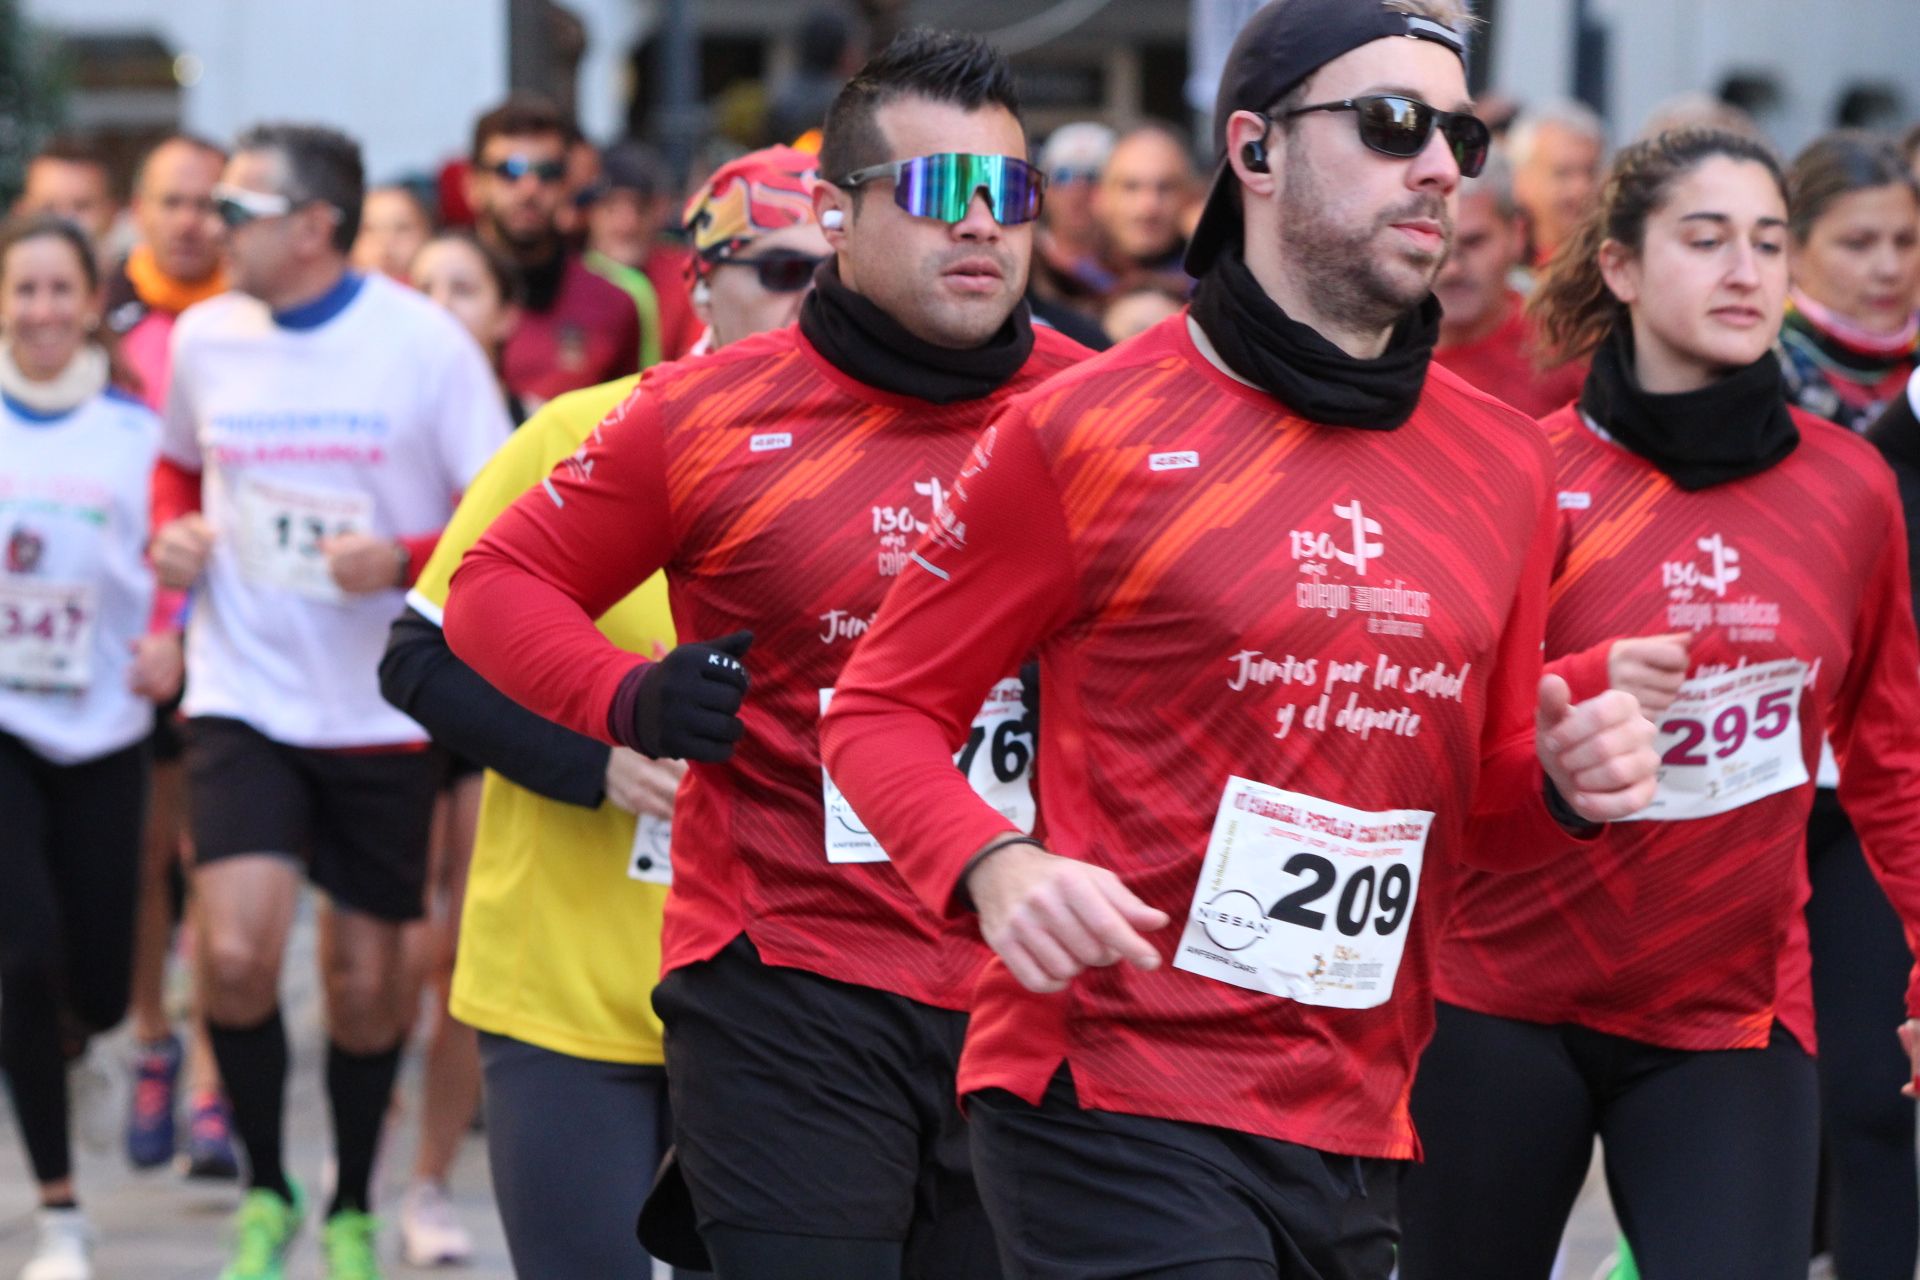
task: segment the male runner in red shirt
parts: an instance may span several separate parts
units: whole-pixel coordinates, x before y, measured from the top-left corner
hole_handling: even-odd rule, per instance
[[[1478,388],[1536,419],[1561,408],[1577,398],[1586,370],[1585,361],[1571,361],[1547,368],[1538,363],[1535,328],[1525,313],[1526,299],[1508,280],[1525,255],[1526,223],[1513,199],[1511,175],[1503,158],[1494,155],[1480,177],[1463,183],[1458,199],[1456,233],[1448,259],[1433,285],[1444,311],[1433,361]]]
[[[1427,363],[1438,321],[1429,286],[1447,247],[1456,184],[1484,161],[1489,135],[1468,112],[1457,4],[1281,0],[1257,12],[1229,55],[1215,128],[1224,164],[1186,261],[1200,280],[1192,309],[1020,397],[988,430],[846,673],[822,734],[828,767],[923,900],[953,921],[973,908],[997,956],[978,988],[959,1087],[969,1095],[977,1171],[1010,1274],[1037,1277],[1386,1277],[1396,1236],[1394,1161],[1418,1154],[1405,1103],[1415,1060],[1432,1027],[1431,953],[1468,855],[1499,865],[1556,855],[1574,827],[1631,813],[1652,793],[1651,727],[1617,691],[1573,707],[1563,682],[1541,681],[1539,652],[1558,526],[1548,450],[1534,423]],[[993,672],[1038,648],[1048,762],[1040,773],[1048,840],[1043,848],[956,787],[942,764]]]
[[[844,663],[924,529],[947,511],[947,486],[985,422],[1007,401],[1086,354],[1051,331],[1032,329],[1022,297],[1039,197],[1005,60],[974,38],[918,32],[901,37],[848,84],[826,121],[814,205],[837,260],[822,267],[798,325],[740,341],[711,356],[653,370],[575,458],[504,514],[456,573],[444,623],[453,650],[514,698],[574,730],[658,756],[695,760],[678,796],[659,992],[679,1159],[703,1240],[721,1277],[993,1275],[993,1248],[973,1187],[952,1089],[968,996],[985,954],[976,937],[925,912],[820,768],[816,727]],[[1031,739],[1018,680],[1001,680],[974,717],[979,740],[961,766],[1015,826],[1031,827]],[[655,664],[611,646],[592,619],[663,567],[679,635],[691,640]]]

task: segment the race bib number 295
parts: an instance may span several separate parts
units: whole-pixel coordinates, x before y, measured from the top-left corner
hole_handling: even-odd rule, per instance
[[[1658,726],[1656,748],[1661,758],[1656,795],[1651,804],[1630,820],[1682,820],[1722,814],[1808,782],[1799,722],[1799,707],[1808,667],[1796,659],[1781,659],[1687,680]]]
[[[1424,851],[1434,814],[1415,810],[1366,812],[1233,776],[1226,787],[1175,960],[1176,967],[1240,987],[1307,1004],[1352,1009],[1377,1007],[1391,997],[1416,903]]]

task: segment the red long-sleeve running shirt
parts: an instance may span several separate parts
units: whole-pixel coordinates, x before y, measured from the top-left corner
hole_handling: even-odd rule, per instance
[[[752,630],[743,738],[727,764],[693,764],[678,796],[672,836],[673,887],[663,923],[663,971],[707,959],[745,931],[767,962],[960,1009],[984,953],[975,933],[926,913],[886,861],[843,861],[847,831],[830,826],[816,733],[823,699],[907,558],[918,529],[946,503],[944,488],[990,415],[1011,397],[1087,354],[1055,331],[1040,329],[1025,368],[991,396],[943,406],[874,389],[841,373],[793,327],[744,340],[706,357],[656,368],[574,456],[500,516],[453,576],[444,627],[453,650],[503,691],[549,718],[604,741],[616,689],[643,657],[612,646],[592,620],[663,568],[678,637],[691,642]]]
[[[1661,721],[1662,790],[1647,820],[1615,824],[1576,854],[1523,876],[1467,878],[1440,954],[1439,998],[1484,1013],[1541,1023],[1571,1022],[1657,1045],[1697,1051],[1765,1046],[1776,1018],[1809,1050],[1815,1046],[1805,926],[1805,836],[1822,736],[1829,735],[1842,768],[1840,795],[1874,870],[1913,937],[1920,915],[1920,657],[1912,614],[1903,516],[1892,474],[1873,447],[1834,425],[1795,410],[1802,442],[1785,461],[1756,476],[1686,493],[1647,461],[1601,438],[1572,406],[1543,421],[1555,448],[1568,543],[1553,589],[1547,636],[1549,667],[1567,676],[1577,698],[1607,687],[1608,655],[1615,637],[1690,632],[1689,696]],[[1920,985],[1912,985],[1908,1009],[1920,1014]]]
[[[1216,1125],[1344,1153],[1407,1158],[1418,1150],[1406,1103],[1415,1060],[1432,1030],[1431,955],[1465,858],[1541,860],[1572,841],[1547,812],[1532,732],[1547,588],[1558,539],[1548,449],[1536,424],[1435,366],[1412,419],[1392,433],[1312,424],[1215,368],[1195,347],[1184,313],[1020,398],[984,436],[954,486],[950,512],[922,544],[845,673],[822,735],[829,768],[915,889],[933,910],[961,914],[954,892],[972,853],[1009,826],[954,779],[947,761],[982,693],[1008,664],[1037,649],[1041,664],[1041,804],[1052,850],[1106,867],[1174,924],[1149,936],[1169,963],[1150,973],[1122,965],[1088,971],[1058,995],[1028,993],[996,959],[981,978],[961,1071],[962,1093],[998,1086],[1034,1101],[1064,1060],[1085,1107]],[[1203,856],[1222,841],[1235,847],[1203,874]]]

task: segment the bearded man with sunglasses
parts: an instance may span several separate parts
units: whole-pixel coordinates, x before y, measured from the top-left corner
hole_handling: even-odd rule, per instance
[[[1055,1280],[1147,1276],[1160,1280],[1384,1280],[1395,1262],[1397,1165],[1419,1151],[1406,1105],[1415,1062],[1433,1027],[1432,953],[1468,857],[1502,870],[1569,854],[1581,832],[1642,807],[1653,793],[1652,729],[1628,697],[1575,704],[1539,660],[1559,521],[1546,442],[1531,421],[1429,363],[1439,315],[1429,289],[1449,246],[1457,184],[1484,163],[1489,138],[1466,98],[1463,5],[1444,0],[1276,0],[1252,16],[1226,62],[1214,129],[1222,162],[1186,261],[1199,280],[1192,308],[1014,401],[987,431],[842,678],[821,732],[825,765],[925,904],[953,924],[975,919],[996,955],[979,982],[958,1087],[967,1096],[978,1180],[1010,1275]],[[1040,771],[1045,843],[1016,829],[953,780],[946,755],[999,670],[1038,651],[1043,759],[1074,764]]]
[[[641,358],[641,316],[633,296],[588,268],[580,253],[566,243],[558,222],[568,197],[567,153],[575,131],[553,103],[536,95],[517,94],[476,120],[466,190],[480,239],[512,263],[519,278],[519,319],[502,350],[502,375],[509,390],[532,408],[563,393],[637,373]]]
[[[1086,354],[1052,331],[1034,329],[1023,304],[1034,218],[1043,183],[1025,161],[1027,146],[1006,61],[978,39],[933,32],[908,32],[868,63],[837,98],[826,119],[812,206],[835,256],[817,274],[796,325],[726,345],[711,356],[656,368],[572,459],[500,516],[455,575],[444,626],[455,653],[520,703],[576,731],[653,756],[694,761],[676,801],[662,979],[654,999],[665,1028],[678,1161],[657,1183],[641,1228],[654,1255],[683,1266],[710,1260],[723,1280],[995,1275],[994,1250],[967,1163],[965,1136],[952,1093],[971,982],[986,954],[970,929],[941,924],[917,902],[821,769],[815,728],[847,658],[924,529],[944,518],[950,478],[984,423],[1013,397]],[[970,719],[970,741],[949,764],[1017,827],[1032,825],[1030,729],[1016,657]],[[664,568],[681,645],[656,663],[610,645],[592,620],[657,570]],[[710,263],[714,273],[744,273],[763,242]],[[688,1205],[702,1250],[671,1238]]]
[[[222,1280],[278,1280],[307,1204],[281,1160],[288,1045],[278,1002],[280,972],[304,877],[327,893],[319,930],[327,1012],[326,1076],[338,1170],[323,1237],[330,1275],[378,1275],[369,1179],[400,1056],[400,926],[421,915],[437,767],[421,727],[381,700],[376,673],[389,623],[467,484],[510,430],[487,360],[455,319],[411,289],[348,269],[364,188],[358,145],[319,126],[263,125],[240,136],[213,201],[228,230],[229,293],[189,308],[176,323],[151,556],[165,586],[195,591],[187,632],[187,766],[203,1000],[210,1038],[248,1162],[249,1189],[236,1222],[235,1255]]]

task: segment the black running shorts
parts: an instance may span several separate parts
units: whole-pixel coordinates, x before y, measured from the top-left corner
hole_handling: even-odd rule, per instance
[[[310,880],[341,906],[394,922],[422,916],[430,831],[440,763],[428,750],[330,751],[289,746],[270,739],[240,720],[199,716],[187,723],[190,818],[197,865],[204,866],[228,857],[261,853],[296,856],[306,863]]]
[[[991,1276],[994,1272],[992,1241],[971,1179],[964,1124],[955,1098],[955,1074],[966,1015],[800,970],[766,965],[744,934],[712,959],[671,972],[656,988],[654,1004],[665,1025],[668,1075],[677,1157],[701,1232],[717,1225],[777,1234],[905,1242],[907,1275]]]
[[[1387,1280],[1396,1259],[1398,1161],[1326,1153],[1306,1146],[1206,1125],[1081,1108],[1064,1066],[1035,1107],[1002,1090],[984,1090],[968,1097],[975,1168],[1010,1280]]]

